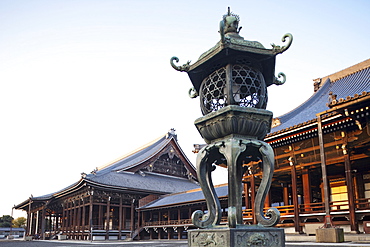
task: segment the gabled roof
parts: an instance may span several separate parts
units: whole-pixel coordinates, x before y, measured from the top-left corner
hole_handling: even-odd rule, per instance
[[[198,184],[191,178],[196,178],[196,172],[194,167],[183,152],[177,141],[177,137],[173,129],[163,136],[129,154],[124,156],[113,162],[96,170],[90,174],[84,174],[80,180],[73,184],[56,192],[41,196],[29,198],[14,208],[22,208],[31,201],[38,201],[42,202],[57,198],[77,190],[83,186],[88,185],[96,187],[135,193],[150,194],[161,194],[176,193],[197,188],[199,188]],[[189,179],[168,174],[159,174],[154,172],[144,171],[140,171],[140,166],[147,161],[159,156],[170,147],[182,161],[188,172],[192,174]]]
[[[265,137],[267,138],[286,131],[299,125],[304,125],[316,121],[316,114],[330,109],[330,103],[333,103],[330,99],[330,93],[338,100],[343,99],[349,99],[355,95],[363,97],[370,94],[370,58],[368,60],[326,77],[325,77],[319,90],[314,93],[307,101],[291,111],[273,120],[279,122],[279,125],[273,127],[270,133]]]
[[[177,137],[173,130],[172,130],[165,135],[109,164],[98,169],[93,173],[85,176],[84,180],[89,183],[105,187],[112,187],[125,189],[129,189],[135,191],[143,191],[162,193],[160,194],[178,192],[196,188],[197,186],[195,182],[184,178],[173,176],[170,174],[158,174],[153,172],[141,171],[140,167],[146,162],[153,159],[154,160],[170,147],[172,147],[174,151],[183,162],[188,172],[192,174],[192,176],[196,176],[196,172],[194,167],[183,152],[180,147],[177,141]]]
[[[202,190],[200,188],[196,189],[183,192],[167,195],[161,196],[159,199],[155,200],[140,208],[138,209],[143,209],[143,210],[147,209],[163,207],[167,207],[173,205],[188,204],[188,203],[200,201],[205,200]],[[228,196],[228,188],[227,184],[222,184],[224,185],[215,186],[215,189],[216,193],[219,198]]]
[[[172,145],[179,151],[181,158],[184,158],[186,162],[184,162],[187,167],[191,172],[195,172],[195,169],[182,150],[177,141],[177,136],[172,129],[165,135],[153,141],[130,153],[124,156],[109,164],[102,167],[97,170],[96,175],[98,175],[109,172],[116,171],[116,172],[123,171],[133,171],[136,166],[138,166],[144,162],[157,155],[168,145]]]

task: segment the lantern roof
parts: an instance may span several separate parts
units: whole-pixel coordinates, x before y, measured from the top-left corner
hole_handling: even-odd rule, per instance
[[[239,16],[230,12],[230,8],[228,8],[228,13],[224,15],[220,23],[220,29],[219,31],[221,38],[214,47],[203,53],[195,63],[190,64],[190,61],[181,66],[174,65],[174,61],[179,63],[179,59],[176,57],[171,57],[171,64],[173,68],[179,71],[187,72],[193,85],[195,90],[198,92],[203,79],[217,69],[226,65],[227,64],[244,64],[255,68],[261,71],[265,79],[266,85],[269,86],[272,84],[281,84],[285,82],[285,76],[282,72],[281,74],[284,78],[283,82],[279,81],[275,76],[275,59],[276,55],[282,53],[290,47],[293,38],[291,34],[288,33],[283,36],[282,41],[285,42],[286,38],[290,38],[285,46],[280,46],[273,44],[271,49],[266,49],[260,42],[245,40],[239,33],[242,27],[238,27],[239,23]]]

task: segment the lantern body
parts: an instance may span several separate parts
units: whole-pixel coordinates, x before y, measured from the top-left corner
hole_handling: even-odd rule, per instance
[[[272,113],[266,109],[268,99],[267,87],[273,84],[284,84],[286,75],[279,73],[284,76],[284,82],[279,81],[274,75],[276,55],[288,49],[293,37],[289,34],[283,35],[283,43],[288,36],[290,39],[288,45],[282,47],[274,45],[272,49],[266,49],[259,42],[245,40],[239,34],[239,16],[231,13],[230,8],[220,23],[220,30],[221,40],[213,47],[201,55],[195,63],[190,66],[190,61],[182,66],[175,65],[172,61],[180,61],[177,57],[171,57],[171,65],[175,70],[186,71],[194,87],[188,93],[193,98],[199,96],[200,100],[200,108],[203,116],[195,120],[195,125],[207,145],[198,152],[196,163],[198,180],[207,203],[207,211],[196,210],[192,215],[193,226],[204,229],[190,230],[188,238],[190,247],[201,246],[285,246],[283,229],[268,228],[277,224],[280,219],[280,212],[275,208],[270,208],[264,214],[264,202],[272,181],[274,166],[274,153],[270,145],[262,141],[271,128]],[[253,208],[254,214],[254,221],[259,225],[245,226],[243,221],[242,204],[242,181],[249,176],[250,166],[260,165],[263,171],[260,184],[255,199]],[[221,206],[213,185],[211,174],[217,164],[228,168],[228,196],[227,225],[220,225],[222,214]]]

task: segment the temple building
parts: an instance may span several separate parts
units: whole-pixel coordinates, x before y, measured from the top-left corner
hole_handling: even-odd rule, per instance
[[[275,169],[272,185],[265,202],[266,210],[272,206],[278,209],[281,215],[280,221],[277,226],[285,229],[286,233],[298,233],[315,234],[315,229],[324,226],[326,217],[330,217],[331,226],[340,226],[347,232],[357,233],[361,232],[370,233],[370,229],[366,223],[370,221],[370,59],[328,76],[314,80],[314,94],[302,104],[288,113],[273,119],[273,128],[264,140],[274,148],[275,158]],[[145,229],[141,234],[143,238],[185,238],[187,229],[195,228],[190,221],[192,211],[199,210],[207,211],[204,198],[200,189],[163,196],[138,208],[142,218],[141,227]],[[244,165],[249,167],[243,177],[244,189],[243,212],[243,220],[245,224],[256,224],[253,207],[256,193],[262,176],[260,162],[251,162]],[[215,188],[221,203],[223,221],[226,225],[227,207],[227,184]],[[324,182],[327,178],[327,194],[325,193]],[[323,176],[323,166],[327,176]],[[328,209],[324,208],[327,201]]]
[[[196,181],[196,170],[184,154],[177,141],[177,136],[172,129],[167,134],[152,142],[106,166],[93,170],[91,174],[83,174],[79,181],[57,192],[38,197],[31,197],[14,207],[17,209],[21,209],[27,212],[27,227],[26,235],[31,236],[39,236],[43,239],[55,237],[61,235],[67,238],[83,240],[90,239],[94,240],[105,239],[122,239],[133,237],[140,221],[140,217],[135,209],[139,206],[139,201],[143,202],[155,199],[162,195],[194,189],[199,187]]]
[[[277,227],[284,228],[286,233],[296,232],[310,234],[314,234],[314,229],[324,225],[328,217],[332,226],[340,226],[347,232],[357,233],[361,232],[370,233],[367,222],[370,218],[370,59],[325,77],[314,80],[314,94],[302,104],[284,115],[274,118],[271,131],[264,140],[273,147],[275,155],[275,171],[271,188],[265,203],[266,208],[275,207],[280,211],[281,217]],[[39,235],[44,238],[60,235],[73,239],[182,239],[187,238],[187,230],[192,228],[191,213],[197,210],[207,211],[205,200],[197,182],[196,171],[178,144],[176,135],[172,129],[160,138],[132,153],[106,166],[95,170],[90,174],[83,174],[79,181],[57,192],[42,196],[29,198],[14,207],[28,212],[26,235]],[[253,208],[256,191],[261,180],[262,170],[260,161],[253,161],[243,165],[247,168],[243,178],[243,220],[245,224],[251,224],[256,222]],[[226,183],[215,188],[221,203],[223,219],[226,223],[228,192]]]

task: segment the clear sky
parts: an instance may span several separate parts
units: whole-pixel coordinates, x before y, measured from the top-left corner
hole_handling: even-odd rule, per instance
[[[12,205],[21,203],[31,195],[39,196],[57,191],[79,180],[81,172],[89,173],[96,167],[104,165],[166,133],[171,128],[175,127],[180,145],[194,164],[193,143],[203,143],[193,123],[200,116],[199,99],[190,99],[186,93],[192,85],[186,74],[173,70],[169,62],[171,56],[178,56],[182,65],[188,60],[196,61],[201,54],[216,44],[220,38],[218,31],[219,22],[230,5],[232,11],[240,16],[241,36],[248,40],[260,41],[266,48],[271,48],[270,43],[282,45],[281,38],[287,31],[293,34],[294,39],[291,48],[277,58],[276,72],[283,72],[288,76],[285,85],[269,87],[269,108],[277,117],[291,110],[306,100],[313,92],[313,79],[323,77],[370,58],[370,4],[369,0],[254,1],[249,0],[235,1],[184,1],[74,0],[53,1],[23,0],[0,0],[0,163],[1,167],[0,186],[1,195],[0,216],[11,213]],[[22,215],[20,211],[14,213],[15,218]]]

